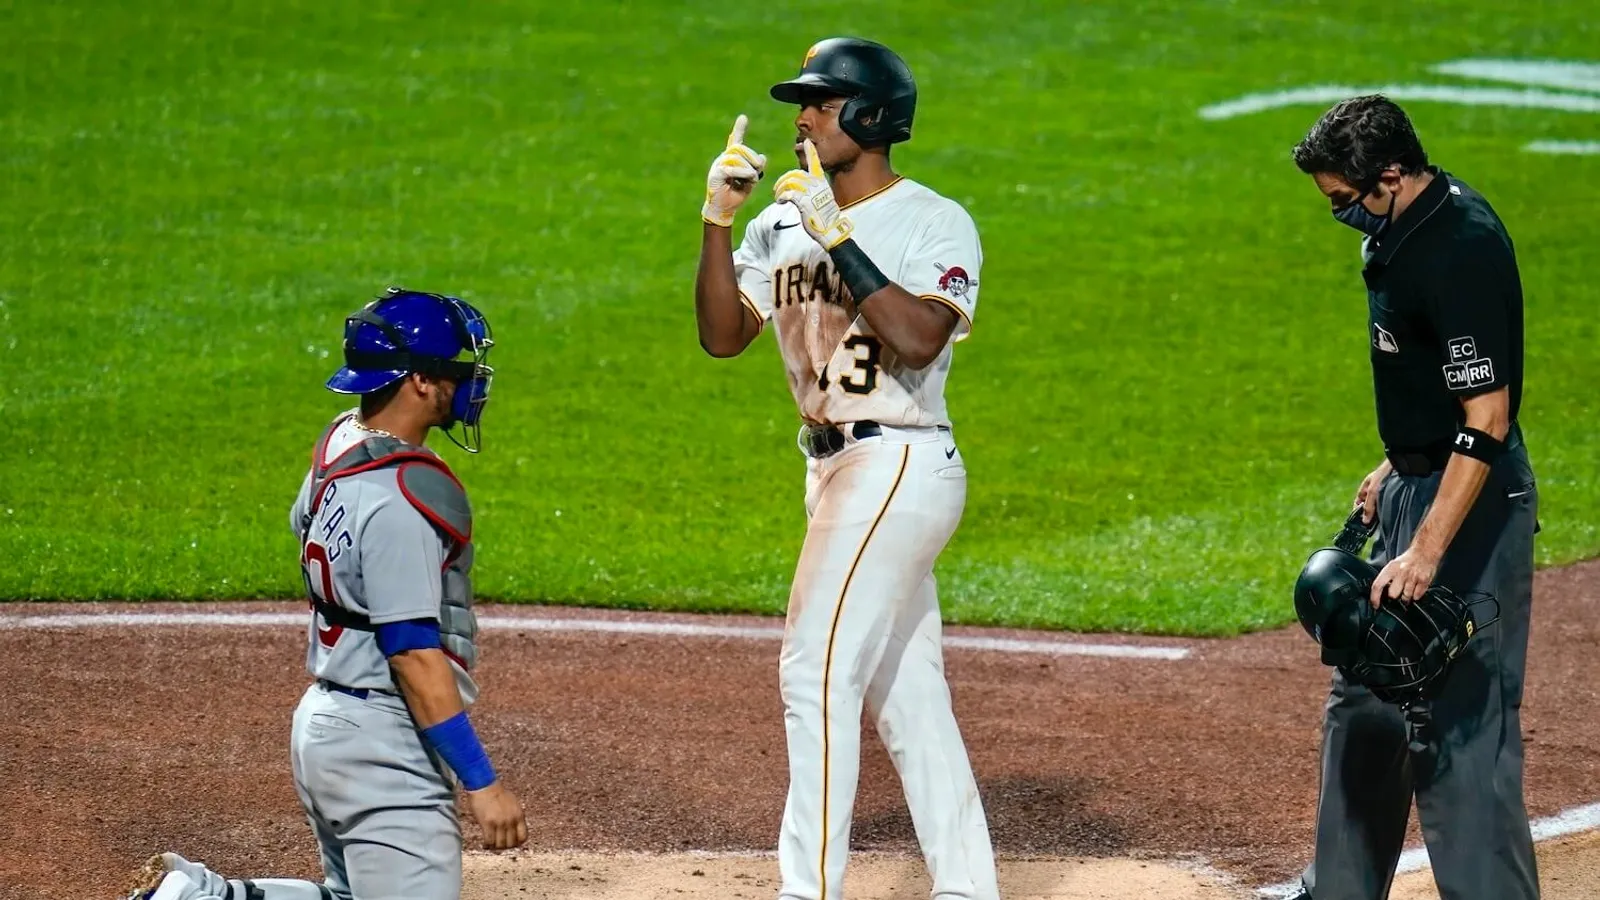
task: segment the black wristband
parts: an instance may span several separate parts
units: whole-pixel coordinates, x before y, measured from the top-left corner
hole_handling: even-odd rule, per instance
[[[1453,452],[1470,457],[1491,465],[1506,451],[1506,443],[1481,430],[1463,426],[1458,432],[1453,443]]]
[[[868,297],[892,283],[871,260],[853,239],[847,239],[830,250],[829,254],[842,281],[859,307]]]

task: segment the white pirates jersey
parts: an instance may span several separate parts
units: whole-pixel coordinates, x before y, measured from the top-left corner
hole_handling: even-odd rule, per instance
[[[762,322],[772,321],[790,386],[802,418],[811,423],[836,424],[867,420],[901,427],[950,425],[943,392],[953,355],[950,344],[924,369],[904,367],[860,314],[826,252],[800,226],[798,214],[790,204],[773,203],[748,224],[733,258],[741,299]],[[877,192],[843,207],[855,224],[852,237],[885,276],[913,295],[949,306],[960,316],[951,343],[967,337],[975,311],[982,254],[976,227],[962,206],[909,179],[900,178]]]

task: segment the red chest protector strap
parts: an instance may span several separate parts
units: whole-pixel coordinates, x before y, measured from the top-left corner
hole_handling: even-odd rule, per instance
[[[372,435],[350,447],[333,460],[325,462],[329,443],[333,436],[354,414],[345,414],[332,423],[317,442],[313,451],[311,497],[301,524],[302,537],[308,534],[313,520],[339,479],[391,467],[396,469],[396,484],[404,498],[437,529],[447,544],[443,568],[449,570],[471,548],[472,514],[464,489],[443,460],[426,449],[386,435]],[[367,615],[313,598],[312,604],[328,624],[368,632],[376,630]],[[447,646],[443,651],[465,671],[471,666]],[[471,565],[469,556],[463,565]]]
[[[324,462],[328,441],[350,416],[344,416],[334,422],[317,442],[313,457],[313,480],[311,498],[303,528],[308,528],[334,483],[350,476],[392,467],[396,468],[397,485],[405,499],[447,539],[449,546],[446,565],[458,557],[470,542],[472,533],[472,513],[463,487],[443,460],[430,451],[385,435],[374,435],[354,445],[332,461]]]

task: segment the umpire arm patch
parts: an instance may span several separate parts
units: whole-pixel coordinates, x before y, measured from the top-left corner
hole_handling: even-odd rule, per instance
[[[470,543],[472,531],[472,513],[464,488],[442,464],[416,461],[402,464],[398,469],[397,480],[401,492],[411,504],[437,527],[459,543]]]
[[[1495,383],[1495,378],[1492,360],[1486,359],[1475,359],[1464,362],[1448,364],[1442,367],[1447,387],[1453,391],[1466,390]]]
[[[1453,391],[1470,390],[1494,384],[1496,380],[1492,358],[1480,357],[1476,339],[1470,335],[1451,338],[1446,343],[1448,361],[1442,368],[1447,388]]]

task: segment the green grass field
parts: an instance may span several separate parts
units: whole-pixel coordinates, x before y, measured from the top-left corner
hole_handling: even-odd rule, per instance
[[[0,447],[0,596],[14,598],[296,596],[300,581],[286,513],[318,430],[342,405],[320,385],[337,361],[342,317],[389,283],[461,294],[483,307],[496,325],[498,377],[479,458],[445,450],[473,492],[480,519],[480,592],[494,598],[657,608],[781,612],[804,524],[795,414],[769,337],[735,362],[705,358],[694,340],[692,289],[704,172],[737,112],[751,114],[750,144],[785,160],[793,111],[766,98],[816,37],[853,32],[899,48],[922,87],[915,140],[894,154],[900,170],[969,206],[986,244],[975,336],[957,350],[950,401],[972,477],[966,519],[940,567],[948,617],[968,623],[1221,634],[1289,621],[1288,588],[1306,553],[1333,532],[1359,479],[1377,462],[1356,234],[1338,225],[1286,153],[1323,107],[1310,104],[1222,121],[1202,121],[1198,108],[1251,92],[1323,83],[1449,82],[1427,67],[1468,56],[1600,61],[1594,3],[1507,5],[1474,0],[1397,18],[1392,4],[904,2],[769,5],[503,2],[452,9],[428,2],[105,3],[20,1],[0,37],[0,404],[10,434]],[[1600,156],[1542,156],[1521,150],[1529,140],[1600,138],[1596,113],[1408,102],[1433,159],[1485,192],[1517,239],[1527,297],[1528,386],[1523,418],[1543,494],[1542,564],[1600,554],[1600,442],[1597,438]]]

